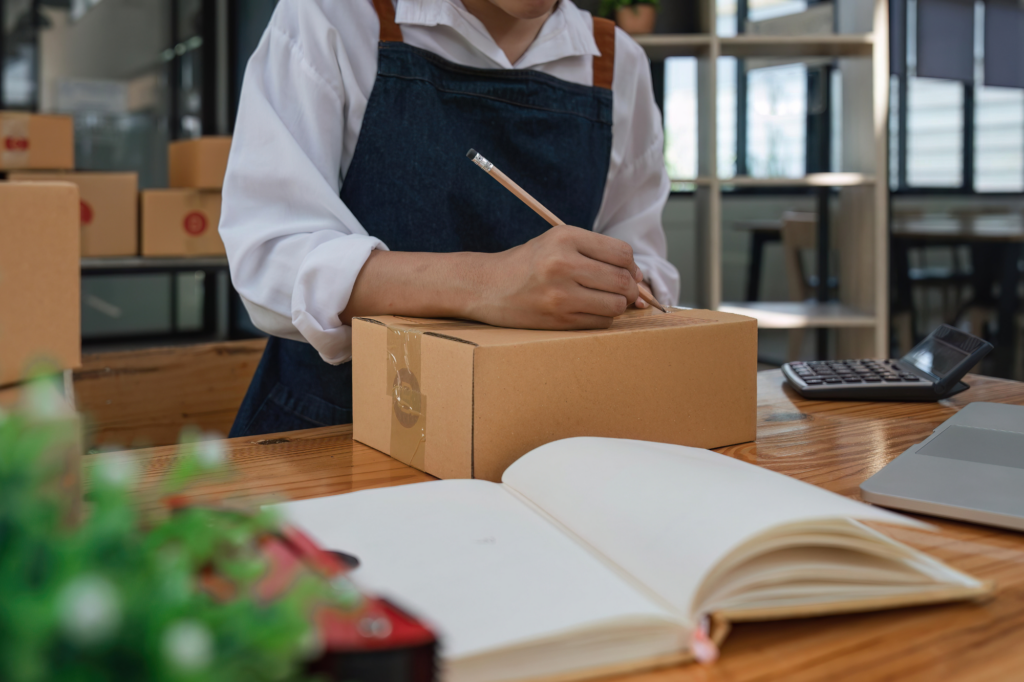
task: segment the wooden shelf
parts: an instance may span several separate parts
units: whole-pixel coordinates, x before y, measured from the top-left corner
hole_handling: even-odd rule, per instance
[[[802,177],[790,178],[779,177],[771,178],[765,178],[745,176],[736,176],[719,180],[720,184],[742,187],[846,187],[870,185],[874,184],[874,176],[861,173],[830,172],[809,174]]]
[[[671,178],[669,182],[673,184],[680,183],[699,185],[705,186],[713,184],[713,178],[702,176],[701,177],[691,178]]]
[[[720,37],[708,34],[649,34],[634,37],[637,43],[643,47],[650,58],[655,61],[677,56],[702,56],[709,53],[713,44],[718,44],[720,56],[749,57],[871,57],[874,45],[873,34],[834,34],[787,36],[743,35],[728,37]]]
[[[783,57],[854,56],[871,57],[874,43],[873,34],[826,34],[820,35],[783,36],[745,35],[720,38],[720,53],[724,56],[747,57]]]
[[[874,185],[875,179],[873,175],[858,173],[837,172],[839,173],[815,173],[796,178],[776,177],[765,178],[746,176],[736,176],[729,178],[714,179],[706,176],[701,176],[694,178],[674,178],[669,181],[673,183],[685,183],[706,186],[716,183],[723,186],[750,187],[846,187]]]
[[[647,34],[649,35],[633,36],[637,43],[643,47],[649,58],[656,61],[677,56],[701,56],[708,53],[714,37],[708,34]]]
[[[181,257],[173,258],[131,257],[93,257],[81,259],[81,270],[86,273],[100,271],[106,272],[121,271],[141,272],[146,271],[177,271],[215,269],[227,269],[228,261],[226,257]]]
[[[761,327],[778,329],[837,328],[835,353],[842,357],[887,357],[889,353],[889,294],[886,274],[889,256],[888,135],[885,126],[889,113],[888,0],[868,0],[855,11],[835,13],[829,25],[810,14],[779,22],[759,24],[754,32],[728,37],[715,35],[716,0],[697,0],[706,33],[646,35],[635,38],[654,62],[673,56],[697,56],[696,100],[697,160],[694,176],[672,178],[672,185],[694,190],[695,268],[698,306],[753,316]],[[854,172],[814,173],[792,178],[738,176],[719,178],[725,171],[719,158],[720,125],[733,125],[730,118],[719,117],[719,87],[728,85],[721,77],[728,65],[719,63],[719,56],[740,58],[747,69],[794,62],[821,63],[835,61],[844,96],[835,103],[843,118],[844,169]],[[728,267],[724,260],[723,222],[729,221],[724,205],[742,193],[741,188],[759,188],[772,194],[785,188],[805,188],[805,194],[815,194],[818,211],[832,201],[839,204],[836,227],[824,233],[832,241],[827,250],[836,254],[836,267],[841,276],[836,303],[798,302],[723,303],[723,289]],[[763,208],[747,218],[779,221],[778,209]],[[837,32],[817,33],[799,32],[832,29]],[[785,29],[790,35],[767,35]]]
[[[719,306],[719,311],[754,317],[758,322],[758,327],[765,329],[840,328],[873,328],[877,323],[874,315],[862,313],[840,303],[819,303],[815,301],[800,302],[732,302],[724,303]]]

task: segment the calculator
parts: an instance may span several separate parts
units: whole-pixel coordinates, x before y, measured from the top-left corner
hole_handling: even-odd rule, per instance
[[[802,396],[813,399],[884,401],[935,401],[955,395],[969,388],[959,380],[994,348],[992,344],[948,325],[941,325],[902,358],[885,360],[858,360],[795,362],[786,363],[782,369],[789,384]]]

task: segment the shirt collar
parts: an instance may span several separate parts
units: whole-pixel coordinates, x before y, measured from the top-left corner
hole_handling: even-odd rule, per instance
[[[460,0],[396,0],[396,24],[407,26],[446,26],[453,29],[476,49],[502,68],[527,69],[566,58],[585,56],[596,56],[600,54],[594,39],[590,14],[580,10],[569,0],[560,0],[555,10],[545,23],[537,37],[517,63],[513,65],[494,41],[482,23],[465,8]]]

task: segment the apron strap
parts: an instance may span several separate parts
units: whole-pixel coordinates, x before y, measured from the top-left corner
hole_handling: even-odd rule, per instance
[[[615,23],[608,19],[595,17],[593,19],[593,34],[598,48],[601,54],[593,58],[593,86],[611,90],[614,74],[615,42]]]
[[[395,9],[392,0],[372,0],[380,23],[380,29],[379,40],[382,42],[403,42],[403,36],[400,28],[395,21]]]

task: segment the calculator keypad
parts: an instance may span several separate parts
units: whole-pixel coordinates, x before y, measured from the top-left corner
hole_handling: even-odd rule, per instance
[[[792,370],[809,386],[857,384],[889,384],[918,383],[922,381],[919,377],[902,369],[892,360],[881,361],[871,360],[846,360],[844,361],[827,361],[795,362],[789,363]]]

